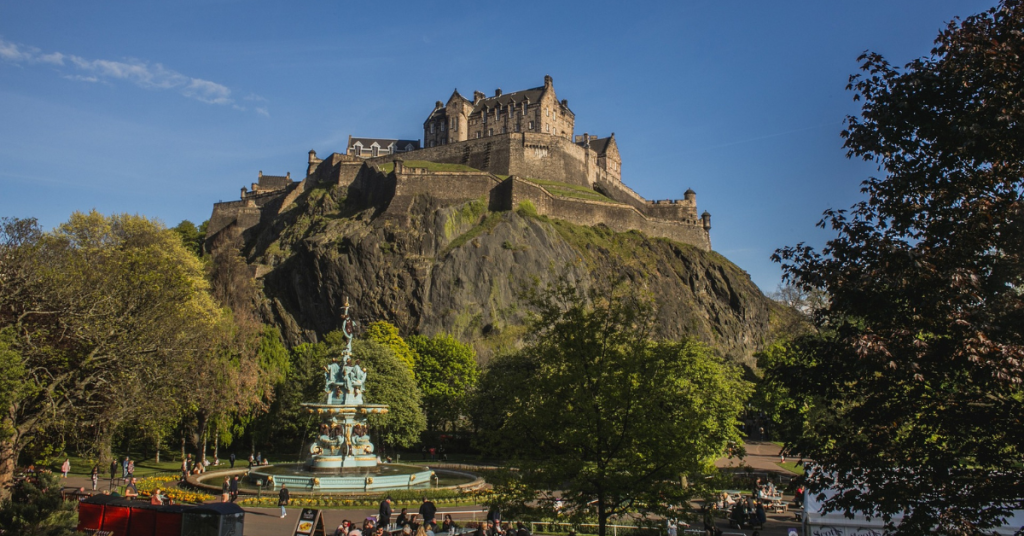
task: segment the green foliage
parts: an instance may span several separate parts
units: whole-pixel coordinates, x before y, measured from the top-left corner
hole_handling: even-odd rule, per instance
[[[13,328],[7,327],[0,330],[0,371],[4,371],[0,376],[0,408],[9,408],[24,398],[37,388],[36,384],[27,373],[24,360],[12,346],[15,339],[15,334]],[[7,440],[15,433],[14,423],[4,419],[0,424],[0,441]]]
[[[184,220],[175,227],[171,229],[179,236],[185,248],[197,256],[202,256],[204,243],[206,238],[206,226],[208,222],[204,222],[201,227],[197,228],[193,223],[188,220]]]
[[[421,160],[404,161],[404,167],[409,168],[421,168],[433,172],[478,172],[479,170],[468,166],[459,164],[439,163]],[[391,173],[394,169],[394,162],[389,162],[379,166],[382,172],[387,173]]]
[[[456,233],[467,225],[474,225],[480,223],[481,220],[488,212],[486,199],[482,198],[464,204],[456,211],[452,212],[445,221],[444,232],[445,239],[450,239],[456,236]]]
[[[397,327],[385,321],[376,321],[367,326],[363,334],[364,339],[376,342],[390,348],[399,359],[405,364],[409,371],[413,372],[416,370],[417,356],[415,350],[411,348],[399,334]]]
[[[532,218],[539,218],[539,216],[535,205],[529,200],[525,200],[520,202],[516,213],[523,217]]]
[[[483,449],[493,453],[514,456],[523,477],[510,481],[533,490],[532,497],[522,489],[497,490],[526,502],[539,498],[540,489],[561,489],[563,499],[582,516],[592,502],[603,534],[608,517],[634,511],[643,515],[670,514],[670,505],[682,503],[703,491],[703,475],[714,472],[713,460],[723,453],[728,443],[740,441],[736,423],[751,389],[738,372],[697,341],[652,341],[655,313],[650,298],[633,296],[622,288],[596,288],[585,297],[563,281],[558,286],[533,296],[532,302],[540,313],[532,326],[537,339],[517,354],[499,357],[483,377],[474,406]],[[686,475],[693,486],[681,488],[679,476]]]
[[[485,233],[489,233],[503,220],[503,214],[500,212],[492,212],[487,214],[480,223],[450,242],[438,256],[443,257],[453,250],[461,247],[478,236]]]
[[[431,338],[419,335],[410,337],[408,342],[417,355],[416,372],[417,382],[423,394],[423,404],[426,411],[428,426],[431,430],[454,429],[467,409],[466,405],[476,385],[479,375],[479,368],[476,359],[476,353],[470,345],[463,344],[450,335],[440,333]]]
[[[99,438],[93,446],[101,457],[109,454],[110,440],[117,426],[156,408],[140,401],[160,400],[185,382],[194,359],[207,349],[221,317],[210,296],[202,262],[184,247],[178,235],[143,217],[127,215],[108,215],[75,213],[52,233],[41,233],[33,220],[4,219],[0,231],[0,256],[4,265],[4,277],[0,278],[0,329],[13,326],[15,335],[4,344],[19,355],[24,369],[33,371],[36,387],[18,392],[24,396],[0,415],[4,430],[16,430],[14,442],[0,447],[0,484],[9,478],[14,459],[29,445],[43,446],[50,441],[34,443],[39,434],[62,432],[73,438],[80,436]]]
[[[1024,159],[1024,54],[1024,2],[1007,0],[982,14],[951,22],[939,35],[930,54],[897,69],[875,52],[861,56],[863,74],[851,77],[849,87],[864,104],[859,117],[848,117],[844,143],[849,155],[877,163],[882,173],[863,182],[864,199],[848,210],[827,210],[820,225],[837,233],[820,252],[803,245],[780,250],[775,255],[790,280],[805,291],[823,290],[830,300],[817,321],[825,333],[796,340],[799,361],[774,364],[765,375],[807,406],[804,426],[787,447],[811,459],[819,470],[807,474],[811,493],[828,487],[843,490],[824,502],[829,511],[861,510],[892,524],[892,515],[904,515],[893,533],[987,533],[1013,509],[1023,508],[1024,440],[1022,383],[1024,351]]]
[[[69,536],[75,534],[76,517],[74,503],[63,501],[61,495],[61,482],[53,473],[40,473],[36,477],[19,481],[14,485],[9,497],[0,502],[0,532],[20,536]]]
[[[556,181],[528,178],[524,179],[542,187],[550,193],[555,196],[604,202],[618,204],[620,203],[590,188],[582,186]]]
[[[395,354],[389,347],[369,340],[358,340],[353,343],[353,354],[360,360],[367,373],[365,402],[372,404],[385,404],[390,406],[388,413],[381,415],[370,415],[369,420],[371,431],[376,433],[382,443],[379,447],[410,447],[418,441],[420,433],[426,429],[426,421],[421,408],[422,396],[411,371]]]

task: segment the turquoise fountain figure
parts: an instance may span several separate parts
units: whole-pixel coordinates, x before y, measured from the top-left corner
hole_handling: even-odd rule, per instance
[[[354,359],[351,348],[355,330],[355,323],[349,316],[349,304],[346,298],[342,315],[342,332],[346,340],[346,346],[342,351],[340,365],[337,358],[332,358],[332,362],[324,368],[326,404],[315,403],[303,404],[309,412],[319,415],[321,421],[315,441],[309,447],[309,458],[306,463],[307,468],[314,471],[331,472],[344,472],[348,469],[364,470],[377,467],[377,459],[366,421],[369,415],[387,413],[388,405],[364,404],[366,373],[358,359]]]

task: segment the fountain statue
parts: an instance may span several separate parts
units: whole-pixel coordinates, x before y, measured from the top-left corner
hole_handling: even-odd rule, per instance
[[[346,297],[341,317],[343,334],[347,342],[339,355],[323,368],[324,382],[324,399],[319,402],[301,404],[309,413],[317,415],[319,422],[313,442],[308,445],[308,458],[300,465],[282,464],[278,466],[254,468],[248,476],[248,480],[256,485],[274,488],[284,484],[296,491],[345,493],[427,488],[435,474],[429,468],[394,463],[380,464],[367,422],[369,415],[387,413],[389,408],[385,405],[365,403],[367,372],[351,350],[356,325],[349,313],[350,306]]]
[[[342,314],[342,332],[347,342],[339,358],[332,358],[332,362],[324,368],[326,403],[308,403],[303,405],[311,413],[317,414],[321,419],[316,439],[309,447],[309,457],[306,464],[309,471],[343,473],[353,470],[364,471],[369,468],[375,468],[378,464],[366,422],[368,415],[387,413],[388,405],[364,404],[366,372],[352,353],[352,342],[355,332],[355,323],[349,315],[350,306],[346,297]]]

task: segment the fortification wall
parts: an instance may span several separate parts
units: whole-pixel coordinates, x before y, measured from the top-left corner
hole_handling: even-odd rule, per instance
[[[618,232],[637,230],[650,236],[667,238],[679,242],[694,245],[705,250],[711,250],[709,234],[700,224],[652,219],[630,205],[607,203],[588,200],[565,198],[551,195],[543,187],[516,177],[511,177],[501,185],[500,190],[509,192],[508,204],[514,208],[527,199],[535,206],[538,214],[564,220],[575,224],[591,226],[602,224]]]

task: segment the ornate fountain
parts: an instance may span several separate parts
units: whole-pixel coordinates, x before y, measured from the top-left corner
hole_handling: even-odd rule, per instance
[[[381,464],[370,437],[367,419],[370,415],[388,413],[388,405],[364,403],[366,377],[367,373],[352,352],[355,324],[349,314],[350,306],[346,298],[341,316],[343,333],[347,343],[340,357],[332,358],[332,362],[324,368],[324,382],[325,403],[302,403],[309,413],[318,416],[319,423],[315,439],[308,447],[308,458],[301,467],[276,466],[266,469],[254,469],[248,478],[270,483],[273,488],[284,483],[299,490],[348,492],[373,491],[429,487],[433,473],[428,468],[395,464]]]
[[[316,439],[309,447],[309,457],[306,463],[307,469],[314,472],[337,473],[365,472],[366,468],[377,468],[378,461],[366,421],[369,415],[387,413],[388,405],[364,404],[366,372],[352,353],[352,343],[355,325],[349,314],[349,305],[346,299],[342,314],[342,332],[347,342],[340,358],[333,358],[331,363],[324,368],[326,403],[302,403],[308,412],[316,414],[320,421]]]

